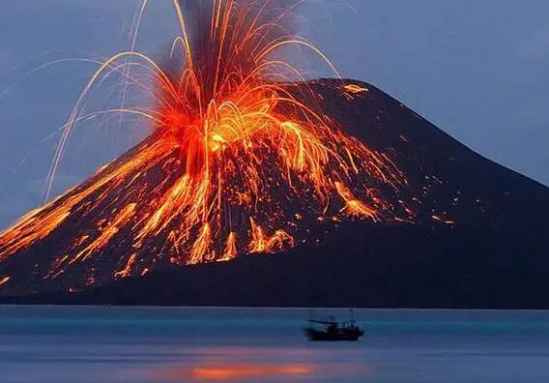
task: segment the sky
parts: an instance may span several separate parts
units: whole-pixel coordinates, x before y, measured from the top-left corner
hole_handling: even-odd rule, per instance
[[[404,103],[454,137],[486,157],[549,185],[549,109],[548,105],[549,61],[549,2],[542,0],[505,1],[497,0],[415,0],[309,0],[298,12],[298,24],[302,34],[310,39],[332,59],[344,76],[370,82]],[[0,228],[5,227],[26,211],[39,205],[43,202],[44,183],[59,133],[83,87],[97,66],[77,59],[101,59],[128,48],[131,23],[140,0],[33,0],[29,1],[5,1],[0,12],[0,123],[2,135],[0,139]],[[86,122],[79,127],[70,141],[55,183],[54,194],[82,180],[96,169],[136,143],[146,134],[147,128],[137,121],[124,122],[112,119]],[[176,21],[169,0],[152,0],[145,17],[138,43],[140,49],[154,55],[165,51],[176,31]],[[107,87],[96,95],[89,108],[112,101],[113,96]]]

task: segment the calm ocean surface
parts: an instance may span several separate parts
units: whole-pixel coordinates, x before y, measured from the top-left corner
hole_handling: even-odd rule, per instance
[[[50,307],[18,307],[0,306],[0,383],[34,382],[152,382],[375,382],[549,382],[549,312],[489,311],[355,310],[356,318],[367,328],[367,337],[358,343],[311,343],[305,340],[301,330],[309,310],[290,309]],[[314,310],[319,315],[334,315],[347,320],[348,310]]]

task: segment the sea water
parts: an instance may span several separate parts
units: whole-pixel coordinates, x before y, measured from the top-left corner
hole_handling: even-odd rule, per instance
[[[385,310],[355,310],[353,314],[368,334],[360,341],[347,343],[308,342],[301,331],[308,316],[348,319],[349,310],[307,309],[234,308],[201,308],[0,306],[0,383],[41,382],[91,382],[149,382],[153,383],[190,382],[429,382],[437,383],[446,382],[549,382],[549,312],[535,311]]]

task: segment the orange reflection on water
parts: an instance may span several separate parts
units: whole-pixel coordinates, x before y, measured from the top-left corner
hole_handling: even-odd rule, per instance
[[[291,377],[304,376],[312,374],[314,370],[312,366],[303,364],[283,364],[261,363],[223,364],[207,364],[186,370],[176,369],[164,372],[161,377],[165,379],[174,380],[178,380],[186,376],[193,381],[217,382],[246,381],[251,379],[281,377]]]
[[[299,364],[281,365],[273,365],[265,364],[261,365],[255,364],[242,364],[244,365],[222,366],[215,366],[199,367],[192,369],[191,374],[192,378],[199,380],[210,381],[238,381],[236,380],[264,377],[262,378],[283,375],[291,376],[300,375],[307,375],[312,373],[312,368],[308,366]]]

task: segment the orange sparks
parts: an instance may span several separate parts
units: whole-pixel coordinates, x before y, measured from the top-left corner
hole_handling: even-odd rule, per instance
[[[127,263],[123,269],[115,273],[114,276],[116,279],[129,277],[131,275],[132,267],[134,266],[137,256],[137,254],[132,254],[128,259]]]
[[[237,233],[231,232],[228,237],[226,243],[224,253],[224,255],[222,259],[219,260],[224,261],[228,261],[233,259],[238,255],[237,242],[236,244],[237,239],[236,234]]]
[[[13,227],[0,235],[0,261],[5,260],[7,256],[17,252],[46,237],[71,214],[69,209],[61,209],[45,213],[46,218],[37,223],[37,214],[48,210],[48,205],[45,208],[32,211],[26,215]]]
[[[188,264],[194,264],[203,263],[209,260],[215,259],[215,255],[210,248],[211,242],[211,230],[210,226],[207,222],[203,227],[201,232],[194,244],[191,250],[189,259]]]
[[[354,217],[367,217],[376,220],[376,210],[366,205],[365,203],[358,200],[346,186],[339,182],[336,182],[337,191],[341,197],[345,202],[345,207],[341,210]]]
[[[348,84],[343,87],[343,89],[347,92],[354,95],[368,92],[370,90],[369,89],[356,84]]]
[[[134,203],[127,206],[104,228],[100,229],[100,235],[92,242],[83,249],[71,262],[72,263],[84,260],[90,255],[104,247],[119,231],[121,226],[125,225],[133,216],[135,212],[136,204]]]
[[[6,277],[1,277],[0,280],[0,287],[1,287],[7,283],[8,283],[11,278],[10,276],[4,276]]]
[[[433,220],[449,225],[455,225],[456,223],[455,221],[450,219],[444,218],[438,215],[432,215]]]
[[[249,247],[249,253],[271,253],[283,250],[294,246],[294,238],[283,230],[278,230],[271,236],[265,235],[261,226],[257,225],[254,220],[250,217],[251,231],[251,236],[252,238]]]

